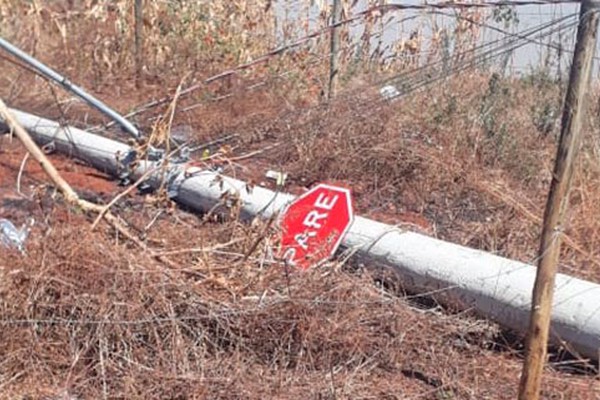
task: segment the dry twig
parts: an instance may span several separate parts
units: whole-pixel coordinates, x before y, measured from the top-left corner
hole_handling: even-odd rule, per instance
[[[19,139],[31,155],[39,164],[65,197],[67,202],[80,208],[86,211],[91,211],[100,213],[104,213],[104,218],[120,233],[140,247],[146,249],[146,245],[133,235],[129,231],[113,214],[106,212],[104,208],[91,202],[81,199],[68,183],[64,180],[58,171],[26,131],[14,117],[4,102],[0,98],[0,116]]]
[[[147,179],[151,174],[155,172],[158,168],[152,168],[147,171],[132,185],[116,196],[105,206],[102,209],[99,213],[96,219],[92,224],[91,229],[94,230],[98,223],[103,218],[113,205],[117,203],[121,199],[130,193]]]

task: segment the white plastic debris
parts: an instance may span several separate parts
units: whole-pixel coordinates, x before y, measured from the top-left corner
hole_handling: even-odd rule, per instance
[[[18,230],[11,221],[6,219],[0,219],[0,243],[6,247],[10,248],[14,248],[18,250],[22,253],[26,252],[25,251],[25,241],[29,233],[31,227],[34,223],[34,218],[29,218],[27,222]]]
[[[272,170],[270,170],[266,172],[265,177],[268,179],[274,180],[278,186],[284,186],[287,178],[288,174]]]
[[[400,93],[396,87],[392,85],[389,85],[385,86],[380,89],[380,93],[383,98],[387,100],[391,100],[401,95],[400,94]]]

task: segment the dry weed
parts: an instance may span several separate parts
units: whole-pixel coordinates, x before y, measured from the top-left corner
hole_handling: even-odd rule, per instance
[[[37,228],[28,244],[28,257],[6,252],[0,260],[0,325],[0,383],[3,398],[173,398],[403,398],[509,399],[514,396],[520,364],[493,350],[502,348],[498,329],[465,316],[444,315],[436,307],[421,309],[389,291],[392,280],[360,270],[352,272],[324,267],[305,273],[285,272],[280,265],[261,264],[261,251],[253,254],[250,261],[243,261],[243,246],[234,245],[223,251],[204,251],[175,258],[182,269],[169,271],[138,249],[115,243],[109,234],[89,231],[89,222],[80,215],[71,215],[65,223],[56,217],[65,213],[60,205],[46,219],[49,225]],[[150,230],[149,242],[164,249],[210,246],[228,227],[200,227],[190,220],[191,227],[161,217]],[[583,379],[573,378],[568,385],[551,373],[546,388],[548,395],[564,391],[578,397],[590,390]],[[134,224],[142,225],[152,212],[123,214]]]

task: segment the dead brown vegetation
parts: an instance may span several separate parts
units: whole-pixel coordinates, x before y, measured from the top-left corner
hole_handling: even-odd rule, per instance
[[[520,370],[519,342],[493,324],[425,302],[403,292],[392,279],[379,273],[334,263],[302,275],[266,262],[264,243],[244,260],[263,228],[231,222],[218,224],[130,195],[112,208],[153,251],[164,254],[180,268],[169,268],[106,227],[90,233],[93,217],[67,205],[47,186],[42,173],[29,161],[22,181],[35,200],[24,200],[13,192],[23,153],[3,140],[0,149],[0,215],[21,222],[30,214],[39,222],[27,243],[28,256],[2,250],[0,257],[0,399],[124,398],[441,399],[514,399]],[[556,120],[553,110],[560,109],[561,85],[534,71],[523,79],[499,77],[484,69],[448,79],[391,103],[382,103],[372,83],[379,77],[358,72],[344,77],[344,90],[333,104],[320,104],[325,75],[324,50],[317,42],[312,52],[302,49],[204,87],[179,101],[173,127],[188,131],[194,143],[235,134],[231,139],[208,148],[212,155],[226,145],[228,157],[264,152],[224,166],[228,172],[260,184],[268,167],[291,173],[287,190],[297,192],[317,181],[340,181],[353,189],[358,213],[391,223],[402,223],[444,239],[525,261],[534,260],[555,144]],[[151,99],[170,94],[191,70],[194,83],[259,55],[272,47],[270,23],[247,26],[262,9],[268,15],[267,2],[207,3],[221,26],[194,19],[200,11],[184,7],[170,14],[152,1],[147,15],[145,47],[149,56],[139,91],[134,84],[131,1],[27,2],[0,0],[1,32],[123,112]],[[600,233],[598,118],[592,114],[575,181],[569,236],[563,254],[563,271],[600,283],[597,243]],[[84,126],[100,123],[102,119],[59,89],[4,61],[0,95],[26,110]],[[571,361],[555,361],[547,373],[544,396],[549,399],[598,399],[598,379],[586,369],[569,369]],[[65,179],[80,193],[99,202],[108,203],[119,191],[114,183],[69,159],[53,157]],[[418,65],[419,35],[400,41],[398,62],[408,69]],[[167,105],[134,117],[148,131]]]
[[[423,309],[373,283],[373,275],[364,270],[344,271],[331,265],[305,273],[284,273],[281,266],[262,264],[260,252],[255,255],[257,261],[242,262],[243,248],[235,244],[224,253],[209,250],[211,244],[227,235],[227,226],[188,226],[160,218],[147,241],[167,250],[203,246],[206,252],[178,257],[181,270],[167,270],[147,254],[114,241],[106,232],[89,232],[89,222],[74,210],[68,211],[68,222],[57,216],[65,213],[63,205],[58,205],[46,213],[45,223],[35,230],[25,258],[16,253],[4,253],[1,266],[0,351],[4,358],[0,368],[2,398],[292,398],[513,399],[520,365],[502,346],[497,328],[464,315],[447,315],[435,306]],[[582,379],[553,372],[547,377],[546,394],[585,399],[593,388]],[[149,209],[145,213],[123,212],[127,219],[141,225],[152,216]]]

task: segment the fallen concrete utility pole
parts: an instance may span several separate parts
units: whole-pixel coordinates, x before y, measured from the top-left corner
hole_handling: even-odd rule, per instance
[[[530,307],[530,293],[535,277],[535,268],[530,265],[411,232],[365,218],[357,217],[343,241],[345,247],[355,251],[355,257],[373,265],[383,265],[394,270],[407,290],[418,293],[428,293],[442,303],[472,310],[481,316],[495,321],[505,327],[520,332],[526,332]],[[552,343],[567,344],[570,350],[584,357],[598,360],[600,347],[600,285],[559,273],[556,278],[552,318]],[[268,217],[279,211],[295,197],[289,194],[277,193],[261,187],[249,188],[246,183],[208,171],[201,171],[188,176],[183,165],[169,166],[169,188],[176,201],[199,211],[207,211],[223,203],[225,191],[241,201],[242,217],[249,218],[259,215]],[[14,115],[40,145],[52,143],[58,151],[78,158],[101,170],[114,174],[122,172],[122,159],[131,150],[127,145],[69,127],[61,127],[58,123],[14,110]],[[136,166],[132,178],[138,178],[149,168],[156,168],[156,163],[146,162]],[[148,183],[152,186],[159,184],[159,178],[153,176]]]

